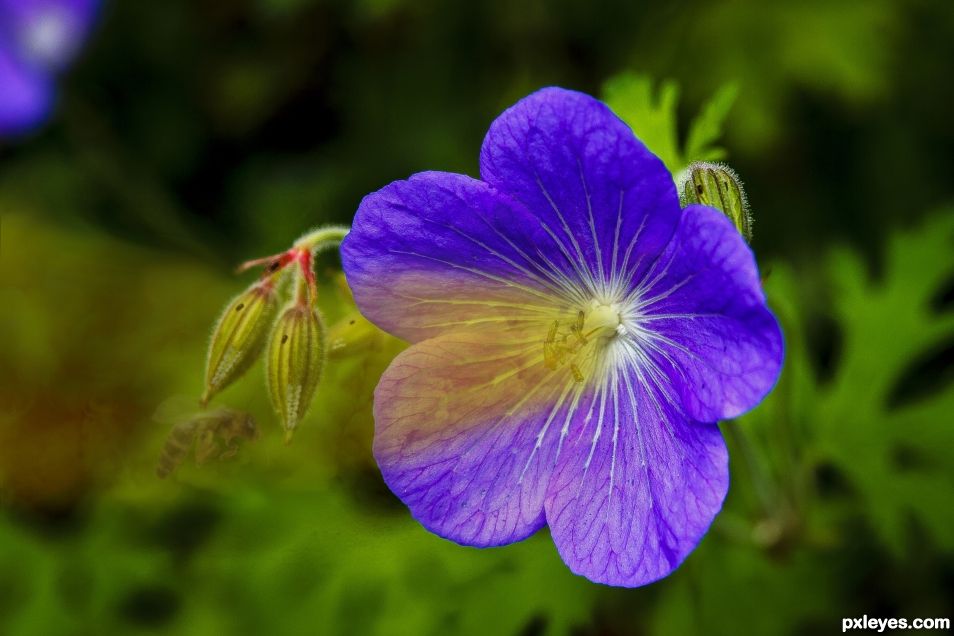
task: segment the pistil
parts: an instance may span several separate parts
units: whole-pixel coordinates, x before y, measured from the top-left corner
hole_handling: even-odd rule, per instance
[[[604,304],[594,300],[585,314],[585,318],[583,331],[588,338],[592,337],[609,339],[621,334],[621,330],[623,330],[619,308],[616,304]]]

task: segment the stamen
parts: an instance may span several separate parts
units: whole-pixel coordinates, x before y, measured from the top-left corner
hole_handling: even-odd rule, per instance
[[[552,370],[567,365],[575,382],[584,382],[586,378],[586,371],[592,372],[598,365],[598,358],[611,339],[626,333],[618,306],[614,304],[605,304],[594,300],[587,308],[578,310],[574,319],[565,330],[561,330],[561,320],[555,320],[550,327],[543,344],[544,364]]]
[[[571,362],[569,366],[574,379],[577,383],[581,383],[585,381],[585,377],[582,372],[576,364]]]

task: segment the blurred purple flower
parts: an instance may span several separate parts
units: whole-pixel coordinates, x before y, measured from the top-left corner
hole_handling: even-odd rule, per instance
[[[342,248],[343,265],[360,311],[382,328],[413,343],[385,372],[375,392],[375,455],[387,483],[426,528],[465,545],[494,546],[521,540],[548,524],[559,553],[573,571],[601,583],[635,587],[663,577],[679,565],[702,538],[721,507],[729,482],[726,448],[716,423],[752,409],[775,385],[783,357],[782,333],[766,304],[752,251],[724,213],[698,204],[681,210],[671,174],[603,103],[580,93],[550,87],[528,96],[503,113],[490,127],[480,155],[481,181],[459,174],[427,172],[390,185],[364,198]]]
[[[54,101],[56,76],[73,60],[88,34],[99,7],[99,0],[0,0],[0,138],[26,133],[35,128],[48,117]]]

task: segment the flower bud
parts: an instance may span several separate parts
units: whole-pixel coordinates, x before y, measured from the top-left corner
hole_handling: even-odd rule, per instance
[[[752,239],[752,220],[747,200],[738,175],[727,165],[704,162],[695,162],[690,164],[681,177],[679,185],[680,200],[683,207],[692,204],[701,204],[717,208],[729,217],[748,242]]]
[[[267,335],[267,329],[272,323],[278,308],[278,301],[273,285],[266,280],[255,284],[234,299],[226,308],[213,331],[208,354],[205,385],[202,403],[206,404],[212,397],[242,375],[255,361],[263,350]]]
[[[266,358],[268,387],[273,407],[281,419],[286,443],[290,440],[295,428],[307,412],[319,383],[325,359],[325,329],[321,316],[305,303],[296,303],[285,310],[274,326]]]
[[[372,350],[380,343],[383,332],[356,311],[355,311],[332,325],[328,332],[328,355],[330,359],[342,359]]]

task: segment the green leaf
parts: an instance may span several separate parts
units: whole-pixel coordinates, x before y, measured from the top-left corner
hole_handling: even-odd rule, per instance
[[[764,456],[780,458],[779,447],[787,447],[788,463],[775,462],[777,478],[803,478],[799,488],[807,493],[808,503],[803,513],[825,520],[833,516],[848,524],[853,519],[867,525],[884,546],[901,555],[912,546],[911,521],[936,545],[954,550],[954,515],[948,501],[954,487],[954,467],[949,458],[954,439],[950,418],[954,410],[954,393],[948,386],[932,392],[918,392],[917,398],[896,405],[892,400],[901,381],[929,352],[939,351],[954,338],[954,314],[932,308],[932,301],[954,274],[954,214],[949,208],[932,217],[921,229],[892,235],[887,249],[883,277],[878,281],[869,276],[857,254],[844,249],[835,250],[823,263],[830,294],[827,311],[837,324],[841,344],[836,350],[833,376],[824,381],[810,367],[804,315],[798,308],[812,305],[815,291],[801,284],[793,269],[775,265],[765,287],[771,301],[783,301],[779,309],[789,349],[781,383],[760,408],[741,420],[738,425],[753,432]],[[836,478],[845,480],[842,497],[819,491],[817,471],[834,471]],[[855,538],[836,522],[826,520],[820,535],[837,542],[848,544]]]
[[[719,90],[708,100],[690,126],[685,148],[680,150],[678,139],[677,112],[679,96],[679,86],[673,81],[663,81],[655,91],[651,78],[627,71],[610,79],[604,84],[603,93],[604,99],[613,111],[632,128],[635,135],[653,152],[660,157],[674,175],[679,173],[692,161],[718,160],[724,158],[726,152],[715,144],[721,136],[723,123],[739,92],[735,84],[725,86]]]
[[[715,145],[722,135],[722,127],[731,108],[735,102],[738,94],[738,85],[730,84],[719,89],[705,104],[690,126],[683,156],[686,162],[699,161],[715,161],[723,159],[726,153],[724,149]]]
[[[868,281],[858,257],[842,249],[830,258],[835,316],[842,326],[843,351],[837,374],[829,385],[818,388],[818,451],[845,471],[860,494],[874,531],[898,553],[904,547],[909,517],[919,523],[932,539],[947,549],[954,549],[954,523],[949,498],[954,489],[954,466],[950,461],[950,449],[954,448],[954,429],[949,422],[954,409],[954,391],[937,391],[914,402],[892,408],[889,401],[901,377],[923,353],[939,350],[954,337],[954,315],[933,310],[930,302],[954,273],[954,210],[947,209],[929,221],[920,231],[894,235],[888,246],[884,280],[877,282]]]
[[[676,110],[678,103],[679,89],[675,81],[664,81],[659,87],[658,92],[654,90],[652,80],[646,76],[628,72],[616,76],[606,82],[603,88],[604,99],[611,109],[625,122],[631,127],[635,135],[662,160],[671,171],[675,172],[684,167],[683,160],[678,148]]]

